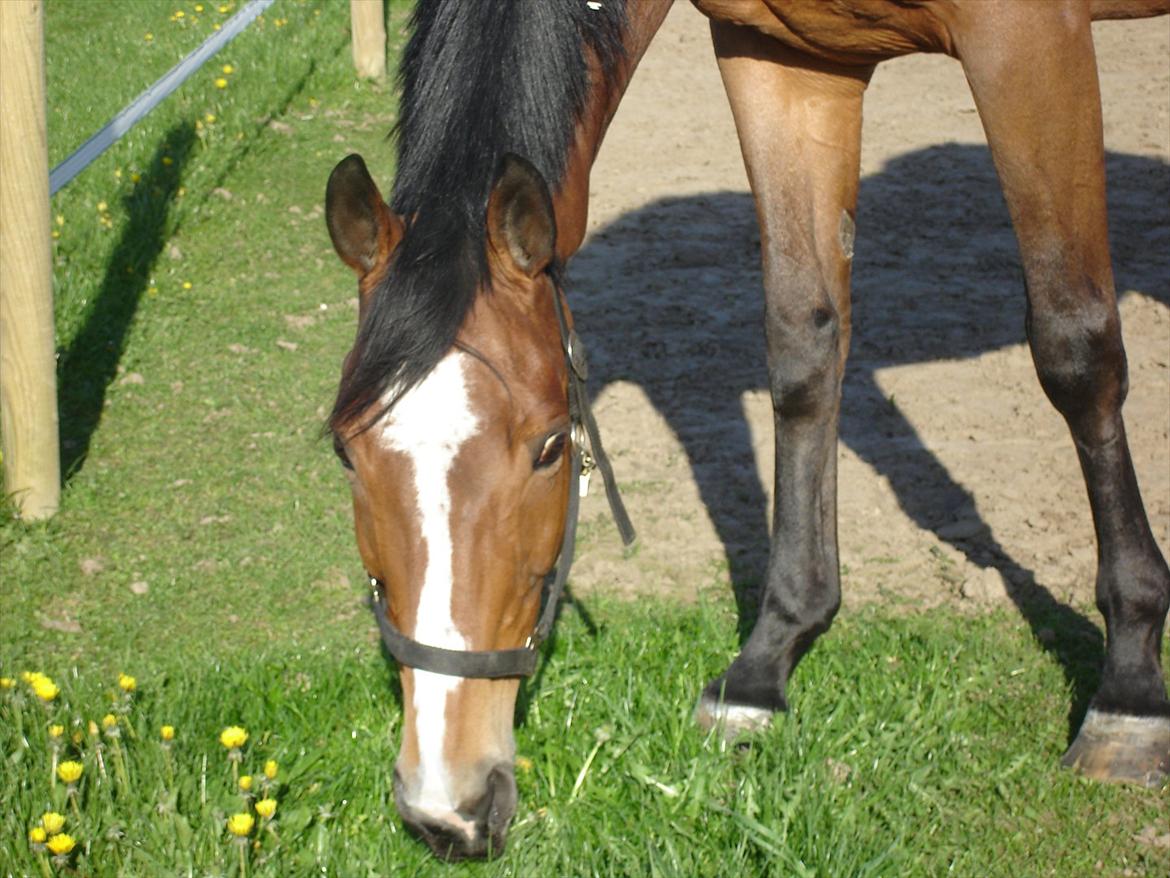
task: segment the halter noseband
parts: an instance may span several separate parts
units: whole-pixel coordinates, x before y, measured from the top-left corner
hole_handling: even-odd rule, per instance
[[[554,282],[554,303],[568,374],[568,404],[572,427],[570,435],[572,444],[570,482],[564,534],[556,566],[545,578],[546,594],[539,620],[521,648],[475,651],[450,650],[421,643],[403,634],[388,618],[384,584],[371,576],[371,603],[386,650],[402,665],[445,675],[469,678],[502,678],[531,676],[535,670],[539,648],[551,631],[573,559],[580,500],[587,477],[595,468],[601,472],[609,505],[624,545],[632,544],[636,535],[618,491],[611,465],[602,445],[598,426],[592,413],[586,388],[588,371],[584,348],[575,332],[568,327],[562,289]]]

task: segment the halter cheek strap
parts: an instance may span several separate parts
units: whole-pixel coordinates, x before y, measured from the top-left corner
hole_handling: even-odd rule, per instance
[[[545,578],[544,604],[536,625],[521,648],[475,651],[450,650],[421,643],[403,634],[389,619],[384,583],[371,576],[372,606],[386,650],[403,666],[456,677],[493,679],[531,676],[535,670],[539,648],[551,632],[559,602],[566,584],[573,559],[581,493],[577,483],[595,468],[601,472],[610,508],[624,545],[632,545],[636,535],[620,496],[611,465],[602,445],[598,426],[591,410],[586,385],[588,370],[583,346],[575,332],[569,328],[562,291],[554,285],[554,303],[568,374],[568,405],[572,424],[571,437],[572,444],[570,486],[562,544],[556,566]]]

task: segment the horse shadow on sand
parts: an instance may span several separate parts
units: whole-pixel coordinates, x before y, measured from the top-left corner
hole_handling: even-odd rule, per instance
[[[874,376],[883,368],[971,357],[1024,342],[1025,300],[1017,246],[987,148],[950,143],[903,155],[861,181],[853,280],[853,335],[841,414],[840,439],[889,481],[903,512],[922,529],[933,531],[973,565],[1000,569],[1009,584],[1009,596],[1037,640],[1060,664],[1070,687],[1069,740],[1075,733],[1098,683],[1104,643],[1096,621],[1058,600],[982,526],[957,534],[947,525],[958,508],[978,517],[973,495],[950,474],[884,393]],[[744,392],[766,389],[758,231],[750,195],[739,192],[714,193],[662,199],[622,216],[595,234],[570,265],[569,293],[577,324],[589,346],[592,393],[597,396],[611,380],[638,384],[683,445],[703,502],[726,552],[744,639],[751,628],[767,556],[770,511],[755,466],[751,436],[741,402]],[[1170,251],[1170,166],[1151,159],[1112,153],[1107,156],[1111,239],[1117,290],[1140,289],[1170,307],[1170,279],[1164,255]],[[637,295],[614,282],[631,278]]]

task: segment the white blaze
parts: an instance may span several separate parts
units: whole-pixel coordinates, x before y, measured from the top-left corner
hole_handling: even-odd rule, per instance
[[[456,351],[446,356],[421,383],[399,400],[381,427],[380,439],[387,448],[407,455],[411,459],[422,538],[425,542],[426,564],[413,637],[423,644],[454,650],[470,648],[454,621],[452,608],[453,552],[450,521],[451,503],[449,472],[462,446],[477,430],[478,423],[470,407],[464,373],[465,355]],[[461,683],[461,679],[415,669],[413,702],[416,714],[420,781],[419,799],[412,804],[419,809],[443,814],[457,808],[443,759],[447,698]]]

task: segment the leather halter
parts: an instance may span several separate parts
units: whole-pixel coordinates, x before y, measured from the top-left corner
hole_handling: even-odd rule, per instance
[[[586,385],[588,371],[584,348],[575,331],[568,327],[562,289],[554,282],[554,303],[568,374],[568,405],[572,426],[570,437],[572,444],[570,482],[564,533],[556,567],[546,575],[544,605],[534,629],[520,648],[476,651],[450,650],[421,643],[403,634],[389,619],[384,583],[371,576],[372,606],[386,649],[401,665],[445,675],[468,678],[502,678],[531,676],[535,670],[539,648],[551,631],[573,558],[581,492],[579,482],[595,468],[601,472],[610,509],[625,546],[632,545],[636,535],[618,491],[611,465],[602,445],[599,429],[591,410]]]

